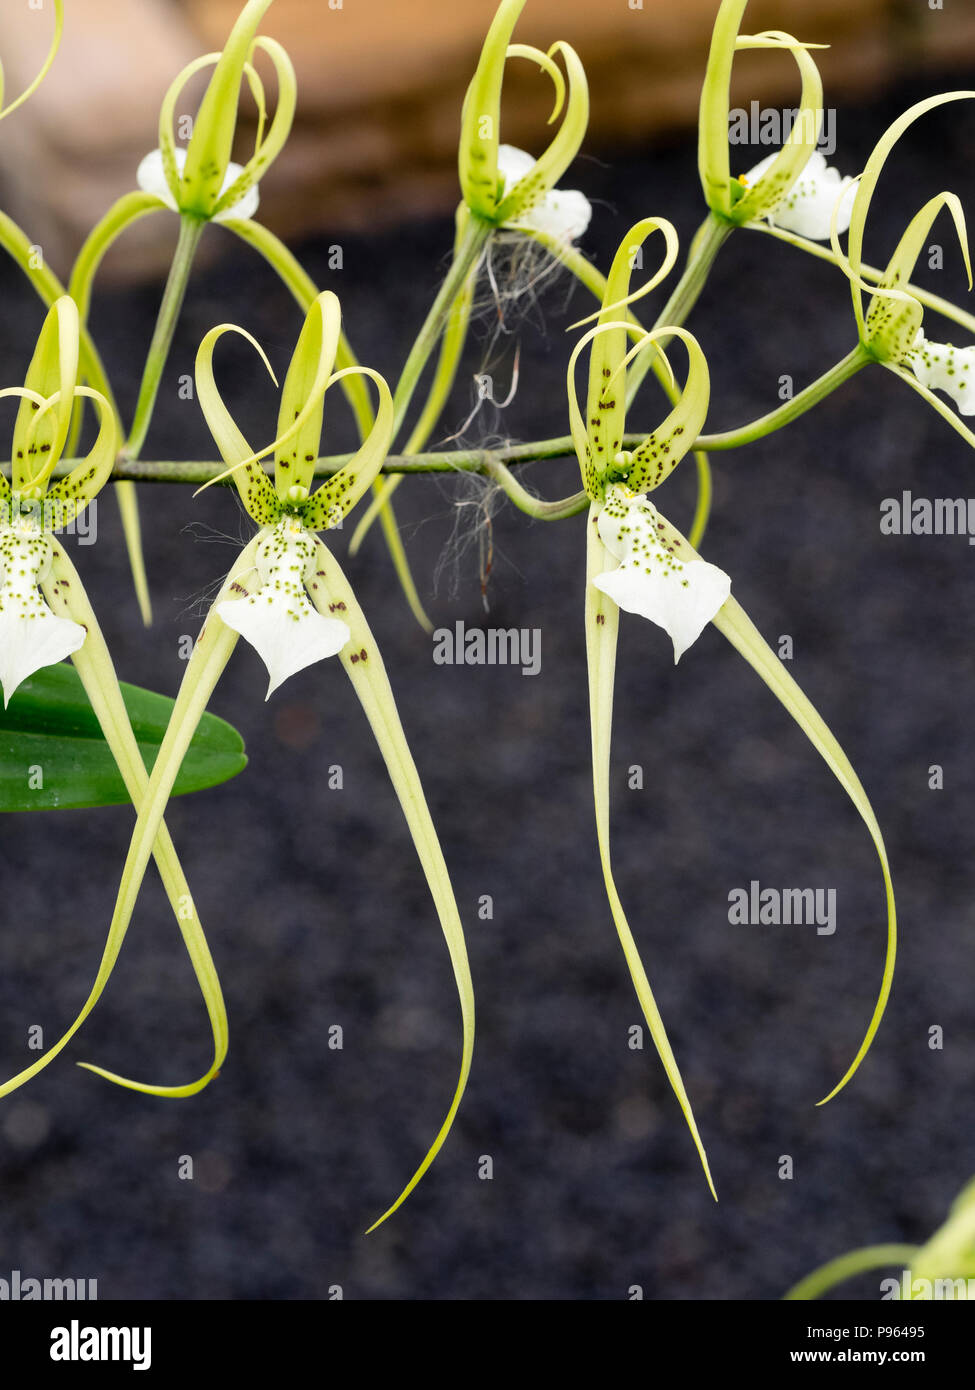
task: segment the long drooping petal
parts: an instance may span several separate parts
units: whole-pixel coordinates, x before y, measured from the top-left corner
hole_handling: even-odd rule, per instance
[[[611,865],[609,815],[609,779],[615,668],[619,613],[616,603],[601,592],[594,581],[609,568],[611,558],[599,536],[596,508],[592,507],[589,518],[585,617],[589,681],[595,814],[600,858],[609,905],[636,992],[660,1059],[683,1112],[713,1196],[718,1200],[707,1158],[676,1059],[616,887]]]
[[[382,659],[367,621],[342,570],[325,546],[318,542],[318,566],[310,589],[312,601],[323,615],[341,617],[349,626],[352,640],[340,655],[378,744],[408,824],[439,918],[450,956],[459,995],[463,1025],[463,1044],[459,1078],[448,1112],[423,1161],[394,1203],[371,1225],[370,1232],[392,1215],[411,1193],[437,1156],[450,1130],[468,1080],[474,1043],[474,995],[463,929],[443,855],[402,726]]]
[[[838,1093],[854,1075],[869,1050],[884,1014],[894,974],[897,938],[895,900],[888,859],[881,831],[869,799],[839,743],[809,700],[735,600],[730,598],[714,619],[714,624],[753,668],[807,736],[841,784],[867,827],[879,857],[886,894],[887,924],[886,956],[879,995],[863,1040],[852,1062],[839,1082],[819,1104],[824,1104]]]
[[[80,579],[63,548],[56,542],[52,564],[44,589],[53,611],[87,629],[86,643],[73,655],[73,661],[137,812],[150,782],[121,694],[115,670],[103,636]],[[227,1054],[228,1032],[226,1009],[216,971],[196,908],[166,825],[162,823],[152,850],[167,896],[175,914],[207,1011],[213,1037],[214,1055],[211,1067],[196,1081],[180,1086],[159,1086],[130,1082],[118,1075],[87,1063],[78,1064],[120,1085],[162,1097],[177,1098],[192,1095],[204,1088],[218,1072]],[[86,1008],[86,1015],[97,1001],[108,980],[124,936],[124,930],[106,944],[102,964]],[[45,1062],[57,1054],[45,1054]]]
[[[97,977],[82,1010],[62,1037],[37,1061],[0,1086],[0,1097],[24,1084],[61,1052],[94,1008],[110,976],[132,917],[138,896],[162,823],[171,790],[186,752],[214,688],[238,640],[237,634],[226,627],[211,610],[187,666],[167,730],[145,790],[141,792],[137,820],[123,870],[115,907]],[[240,591],[246,592],[245,582],[253,570],[257,538],[243,550],[220,592],[217,601]],[[184,1087],[172,1091],[126,1080],[115,1074],[101,1072],[118,1084],[153,1094],[183,1094]],[[185,1094],[201,1087],[217,1071],[217,1060],[201,1082],[194,1083]],[[195,956],[207,979],[205,961],[193,932]],[[222,1041],[216,1038],[216,1055],[221,1055]]]

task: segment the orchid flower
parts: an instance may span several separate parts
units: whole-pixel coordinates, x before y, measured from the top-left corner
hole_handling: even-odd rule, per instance
[[[556,194],[555,202],[550,200],[560,178],[576,156],[587,129],[589,110],[588,86],[584,69],[573,47],[557,40],[546,53],[528,45],[511,43],[511,37],[526,0],[502,0],[484,43],[479,63],[466,95],[462,115],[459,170],[464,201],[475,218],[492,226],[532,226],[528,214],[563,225],[566,206],[571,207],[570,226],[579,226],[584,212],[580,194]],[[550,77],[555,87],[555,102],[550,124],[565,112],[555,136],[537,161],[500,142],[501,97],[505,64],[513,56],[535,61]],[[557,52],[563,59],[568,77],[568,91],[563,73],[552,58]],[[561,202],[562,218],[556,210]]]
[[[151,848],[187,746],[241,634],[254,645],[269,670],[268,696],[295,671],[337,654],[355,689],[384,758],[405,815],[441,921],[459,991],[463,1024],[461,1072],[446,1118],[412,1179],[371,1230],[399,1207],[433,1162],[453,1123],[469,1075],[474,1033],[473,993],[463,930],[444,860],[375,640],[342,569],[316,533],[337,527],[376,477],[388,450],[393,420],[393,398],[382,376],[365,366],[333,371],[341,332],[340,306],[335,294],[326,291],[315,300],[305,320],[282,390],[278,434],[267,448],[253,452],[225,405],[214,381],[213,358],[217,343],[226,332],[238,332],[254,345],[270,370],[266,355],[249,333],[230,324],[217,327],[206,336],[197,355],[197,396],[228,471],[219,478],[232,477],[247,511],[260,528],[233,565],[208,614],[191,657],[142,804],[124,870],[111,930],[113,937],[123,934],[132,916]],[[325,392],[352,370],[375,383],[379,399],[374,424],[357,453],[337,473],[311,492],[323,424]],[[268,453],[274,454],[274,483],[259,461]]]
[[[965,217],[961,202],[953,192],[943,192],[931,198],[911,219],[877,284],[865,281],[862,260],[864,232],[871,200],[886,160],[902,134],[920,117],[936,107],[953,101],[975,98],[975,91],[956,91],[929,98],[914,105],[891,125],[874,149],[859,180],[851,214],[847,256],[840,249],[835,225],[831,238],[833,256],[850,281],[860,350],[866,359],[882,364],[915,390],[974,448],[975,435],[933,391],[940,390],[951,396],[961,415],[975,414],[975,387],[971,380],[975,344],[960,348],[928,340],[922,328],[924,308],[908,287],[918,259],[927,242],[934,221],[945,208],[951,213],[971,290],[972,272]],[[863,305],[863,291],[872,295],[865,313]]]
[[[723,0],[714,27],[700,106],[699,133],[699,172],[706,201],[714,216],[734,227],[775,213],[806,169],[818,145],[823,113],[822,79],[809,51],[825,45],[803,43],[784,31],[766,31],[752,37],[738,33],[749,0]],[[730,84],[735,52],[752,49],[786,50],[792,54],[799,70],[802,86],[796,119],[785,146],[739,181],[730,174],[729,135]],[[821,178],[816,165],[808,178],[818,189]]]
[[[0,390],[0,398],[20,397],[12,448],[12,486],[0,473],[0,672],[5,704],[23,681],[36,671],[70,655],[134,805],[139,806],[149,778],[132,729],[109,652],[79,576],[56,534],[84,512],[112,473],[120,440],[111,402],[92,388],[77,385],[81,325],[76,304],[65,295],[53,305],[45,319],[23,388]],[[214,1039],[214,1064],[202,1079],[185,1086],[134,1086],[169,1098],[199,1091],[216,1072],[226,1051],[226,1018],[219,983],[191,895],[164,823],[158,824],[151,847],[205,999]],[[69,1030],[32,1065],[0,1085],[2,1097],[32,1078],[58,1055],[91,1012],[111,974],[124,934],[109,937],[89,998]],[[68,434],[73,406],[79,398],[94,402],[101,424],[91,451],[66,476],[52,483]],[[109,1079],[133,1085],[104,1071]]]
[[[618,315],[668,273],[676,255],[676,233],[662,218],[638,222],[622,241],[610,271],[596,325],[586,332],[572,351],[567,378],[571,432],[589,505],[586,620],[597,840],[609,904],[646,1021],[693,1138],[712,1193],[714,1189],[707,1158],[681,1075],[615,884],[611,863],[609,825],[609,777],[615,661],[620,609],[644,617],[669,633],[676,662],[712,621],[769,686],[834,771],[866,823],[879,855],[886,890],[888,925],[887,956],[878,1003],[857,1056],[827,1100],[846,1084],[865,1056],[881,1020],[891,985],[896,942],[896,921],[892,886],[882,837],[867,796],[835,738],[730,593],[731,581],[726,573],[703,559],[648,498],[694,446],[710,406],[707,361],[694,336],[674,325],[646,333],[627,351],[635,323]],[[644,352],[660,353],[673,381],[662,343],[674,337],[684,344],[688,359],[687,378],[669,415],[636,449],[623,449],[628,369]],[[661,268],[646,285],[631,294],[628,284],[637,249],[653,231],[661,231],[667,244]],[[575,382],[577,362],[587,347],[591,354],[585,416],[578,403]]]
[[[296,107],[296,78],[291,60],[278,42],[255,32],[273,0],[248,0],[221,53],[195,59],[177,76],[164,97],[160,117],[160,147],[142,161],[138,175],[139,187],[168,206],[205,221],[252,217],[258,206],[257,183],[286,143]],[[174,113],[185,84],[199,71],[210,66],[216,67],[197,114],[188,148],[182,152],[175,144]],[[255,152],[243,167],[230,159],[237,124],[239,95],[245,76],[260,111]],[[278,79],[278,106],[265,134],[266,104],[263,85],[251,62],[256,49],[268,54]]]

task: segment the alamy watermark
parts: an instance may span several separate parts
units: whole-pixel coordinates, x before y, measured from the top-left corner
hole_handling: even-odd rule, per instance
[[[41,498],[28,498],[14,494],[0,501],[0,528],[21,525],[31,525],[49,532],[54,531],[64,534],[76,536],[80,545],[91,545],[97,540],[97,498],[92,500],[79,514],[77,502],[73,499],[63,499],[52,496]]]
[[[880,504],[880,532],[885,535],[967,535],[969,545],[975,544],[975,498],[933,498],[916,497],[909,491],[903,491],[900,498],[893,497],[885,498]]]
[[[762,108],[757,100],[752,99],[748,109],[736,108],[729,110],[729,124],[728,139],[730,144],[782,146],[787,140],[794,128],[799,125],[803,136],[810,144],[816,143],[823,156],[831,156],[836,150],[836,109],[824,108],[822,124],[817,132],[816,113],[812,110]]]
[[[736,888],[729,891],[728,921],[733,925],[815,925],[819,935],[832,935],[836,929],[836,889],[762,888],[759,881],[752,879],[748,889]]]
[[[541,662],[541,629],[466,628],[463,620],[458,620],[452,628],[438,628],[433,635],[433,662],[438,665],[500,665],[521,666],[521,675],[538,675]]]
[[[51,1278],[39,1278],[22,1275],[21,1270],[12,1270],[9,1279],[0,1277],[0,1301],[97,1301],[97,1279]]]
[[[975,1301],[975,1278],[914,1278],[910,1269],[905,1269],[899,1278],[891,1276],[880,1281],[881,1301],[898,1300]]]

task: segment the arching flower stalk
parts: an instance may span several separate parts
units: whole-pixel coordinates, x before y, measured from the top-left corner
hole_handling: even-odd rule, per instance
[[[24,387],[0,391],[0,396],[22,399],[14,428],[11,486],[0,473],[0,675],[5,703],[30,674],[70,655],[134,805],[139,808],[149,778],[132,729],[109,652],[81,579],[56,534],[81,517],[113,471],[119,443],[115,413],[109,401],[93,389],[77,385],[80,328],[77,307],[68,296],[54,304],[43,325]],[[208,1010],[214,1041],[214,1063],[202,1079],[184,1086],[134,1086],[162,1097],[186,1096],[202,1088],[217,1071],[227,1048],[227,1024],[220,986],[188,886],[165,825],[160,820],[150,846],[189,953]],[[109,936],[92,989],[79,1015],[57,1043],[31,1065],[0,1085],[0,1096],[8,1094],[36,1075],[61,1052],[96,1004],[110,976],[125,933]],[[100,430],[88,455],[66,476],[52,483],[67,437],[73,408],[77,399],[91,400],[100,416]]]
[[[672,263],[676,238],[670,225],[658,219],[645,219],[626,235],[613,262],[597,323],[579,340],[571,356],[567,379],[571,431],[589,504],[586,621],[597,837],[608,900],[644,1016],[695,1143],[712,1193],[714,1189],[705,1151],[677,1063],[615,885],[611,862],[609,828],[609,774],[616,649],[620,608],[648,619],[669,632],[676,662],[712,621],[762,678],[824,757],[865,821],[879,855],[887,898],[887,953],[879,997],[862,1043],[848,1071],[826,1099],[835,1095],[857,1070],[879,1026],[891,985],[896,947],[896,920],[892,885],[882,836],[868,798],[836,739],[733,597],[729,576],[703,559],[649,499],[696,442],[709,408],[709,377],[706,358],[692,335],[676,325],[649,332],[627,352],[634,324],[618,314],[656,284]],[[623,450],[628,369],[640,354],[662,353],[662,342],[676,337],[686,346],[689,373],[675,405],[661,424],[635,449]],[[661,270],[635,294],[628,290],[634,250],[656,229],[664,234],[668,246]],[[587,347],[590,352],[589,383],[585,416],[578,404],[574,379],[578,360]]]
[[[323,421],[325,392],[344,376],[333,368],[342,325],[337,296],[327,291],[317,298],[306,318],[282,391],[277,438],[255,454],[222,401],[214,379],[213,354],[223,333],[240,332],[267,358],[251,336],[229,324],[213,329],[203,341],[197,357],[197,393],[212,433],[249,515],[261,528],[233,566],[207,616],[187,668],[142,806],[126,861],[111,930],[114,936],[124,933],[133,912],[152,844],[186,749],[240,635],[253,644],[269,670],[268,697],[291,674],[329,656],[338,655],[369,720],[409,826],[443,928],[459,992],[463,1023],[463,1046],[459,1080],[444,1122],[408,1185],[375,1226],[399,1207],[432,1163],[452,1126],[469,1074],[474,1034],[473,993],[463,931],[441,850],[399,718],[379,650],[360,607],[336,560],[316,533],[337,527],[373,481],[386,455],[392,431],[393,401],[384,379],[367,367],[350,368],[375,383],[379,398],[374,426],[358,451],[338,473],[311,492]],[[274,483],[259,462],[268,453],[274,454]]]

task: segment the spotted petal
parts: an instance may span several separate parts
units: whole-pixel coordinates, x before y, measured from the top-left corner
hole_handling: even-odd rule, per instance
[[[252,644],[266,665],[270,680],[266,699],[290,676],[319,661],[338,654],[352,638],[346,622],[320,614],[311,605],[307,585],[314,580],[316,549],[315,541],[294,518],[285,518],[269,531],[258,547],[255,563],[262,584],[246,598],[223,600],[215,610],[224,623]]]
[[[619,568],[594,577],[593,584],[625,611],[643,616],[666,630],[674,643],[675,665],[685,650],[694,643],[728,598],[732,582],[727,574],[703,560],[681,560],[657,533],[664,527],[656,508],[641,494],[634,494],[620,485],[609,488],[605,505],[598,514],[597,525],[602,543],[620,562]]]
[[[511,218],[505,226],[530,230],[568,244],[583,236],[589,225],[592,213],[591,204],[581,191],[553,188],[538,202],[525,211]],[[501,145],[498,150],[497,165],[504,189],[512,188],[532,171],[537,162],[531,155],[511,145]]]
[[[52,548],[50,539],[41,532],[6,527],[0,535],[0,683],[3,689],[5,707],[20,684],[38,670],[57,663],[78,650],[86,640],[86,631],[79,623],[55,616],[40,593],[37,586],[51,565]]]
[[[137,183],[141,190],[156,197],[167,207],[175,211],[180,211],[166,178],[162,149],[155,149],[141,161],[137,171]],[[246,220],[254,217],[259,207],[259,192],[255,183],[233,204],[213,214],[211,220],[215,222],[222,222],[234,219]],[[229,162],[221,189],[221,194],[231,188],[244,174],[244,167],[234,162]],[[187,150],[181,147],[174,147],[173,153],[178,173],[182,175],[187,159]]]
[[[975,345],[959,348],[949,344],[939,344],[926,339],[922,329],[918,331],[914,347],[904,363],[912,369],[919,382],[930,390],[942,390],[953,399],[961,415],[968,416],[975,415]]]
[[[816,149],[810,156],[799,178],[766,214],[773,225],[811,240],[824,241],[829,239],[833,209],[840,200],[837,216],[837,233],[843,233],[849,228],[856,191],[856,181],[849,176],[842,177],[838,170],[828,165],[823,154]],[[747,188],[753,186],[771,167],[777,156],[772,154],[748,172],[741,180]]]

